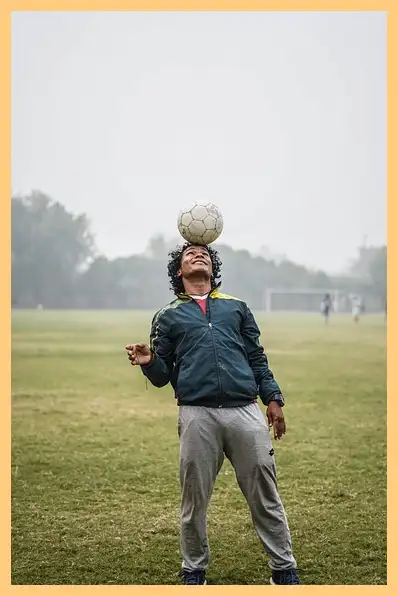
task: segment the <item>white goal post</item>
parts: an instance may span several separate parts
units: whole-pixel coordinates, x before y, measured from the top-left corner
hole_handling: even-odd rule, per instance
[[[321,302],[325,294],[329,294],[331,298],[334,312],[338,312],[341,300],[343,296],[341,291],[334,289],[291,289],[269,288],[264,291],[263,308],[266,312],[284,312],[288,311],[303,312],[320,312]]]

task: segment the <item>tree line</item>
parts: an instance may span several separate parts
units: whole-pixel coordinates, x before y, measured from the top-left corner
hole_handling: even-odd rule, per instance
[[[12,304],[13,308],[35,308],[39,305],[45,308],[111,309],[157,309],[172,299],[166,269],[168,250],[177,244],[178,240],[167,241],[160,235],[152,237],[144,253],[111,259],[98,253],[87,215],[70,213],[63,205],[41,192],[35,191],[29,194],[13,196],[11,214]],[[331,276],[322,271],[314,271],[286,259],[279,262],[252,255],[246,250],[235,250],[228,246],[220,244],[217,249],[223,263],[222,270],[223,286],[228,293],[237,295],[249,303],[253,309],[263,309],[265,288],[294,289],[337,289],[369,296],[383,309],[386,298],[386,247],[361,247],[348,275],[339,277]]]

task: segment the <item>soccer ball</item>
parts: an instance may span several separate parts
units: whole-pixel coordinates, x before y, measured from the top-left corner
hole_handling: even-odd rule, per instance
[[[199,244],[206,245],[215,241],[220,235],[223,229],[223,218],[218,208],[212,203],[199,203],[195,202],[181,210],[178,216],[177,224],[179,232],[185,240],[193,244]]]

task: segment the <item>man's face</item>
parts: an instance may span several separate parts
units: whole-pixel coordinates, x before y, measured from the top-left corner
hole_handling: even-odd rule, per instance
[[[189,246],[183,253],[181,261],[181,267],[179,273],[183,277],[187,278],[198,275],[202,276],[208,279],[212,276],[212,264],[210,256],[206,248],[202,246]]]

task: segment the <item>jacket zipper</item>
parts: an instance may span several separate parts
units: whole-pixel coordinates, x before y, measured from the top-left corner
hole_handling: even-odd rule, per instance
[[[211,332],[215,361],[216,365],[219,388],[220,392],[217,401],[219,409],[222,407],[221,401],[222,391],[222,386],[219,368],[217,351],[215,343],[213,327],[212,327],[210,307],[210,295],[207,298],[207,310],[208,316],[207,314],[208,324]]]
[[[222,387],[220,374],[219,370],[218,359],[217,351],[214,338],[214,334],[211,320],[210,305],[210,293],[206,300],[206,313],[205,317],[208,321],[208,325],[211,332],[213,348],[216,366],[219,388],[220,393],[217,399],[218,408],[222,408],[221,399],[222,391]],[[197,306],[201,311],[203,315],[203,311],[197,301],[191,298],[195,302]]]

